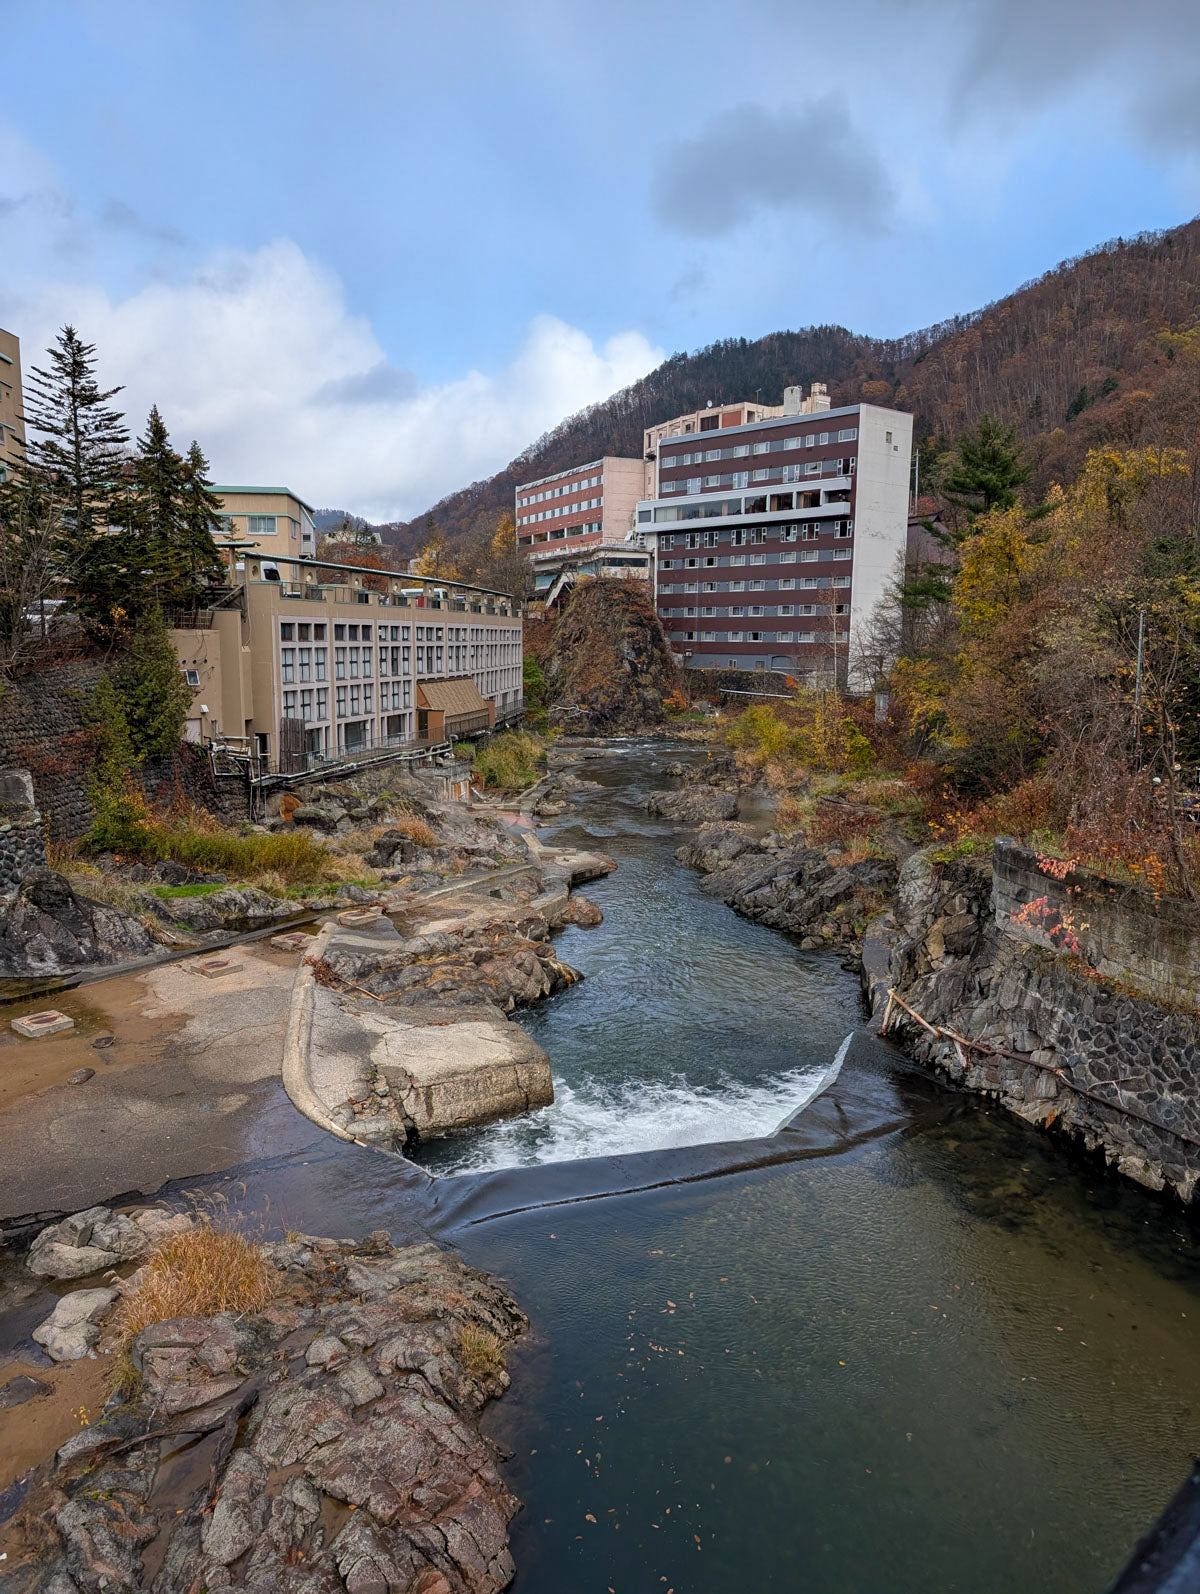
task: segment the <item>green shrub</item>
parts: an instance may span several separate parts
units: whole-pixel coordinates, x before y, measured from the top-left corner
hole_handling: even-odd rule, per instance
[[[522,732],[505,732],[482,745],[476,753],[475,770],[486,786],[509,790],[520,790],[534,783],[538,777],[539,767],[543,761],[543,746],[537,737]]]

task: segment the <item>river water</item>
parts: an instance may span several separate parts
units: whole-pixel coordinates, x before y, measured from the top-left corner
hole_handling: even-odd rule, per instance
[[[1200,1445],[1200,1283],[1195,1230],[1182,1213],[977,1099],[963,1097],[910,1068],[864,1024],[853,976],[707,899],[672,856],[679,838],[643,810],[667,753],[633,745],[579,768],[603,785],[554,827],[558,837],[610,850],[620,869],[586,890],[607,912],[603,927],[563,932],[559,948],[586,980],[521,1020],[553,1057],[557,1102],[532,1120],[478,1131],[425,1151],[426,1173],[366,1149],[318,1138],[310,1151],[241,1168],[225,1187],[268,1226],[347,1235],[387,1226],[397,1241],[430,1233],[509,1280],[533,1327],[510,1361],[514,1387],[486,1420],[511,1455],[505,1474],[526,1507],[513,1524],[517,1594],[720,1594],[737,1589],[842,1594],[1099,1594],[1182,1479]],[[779,1136],[771,1133],[829,1065],[850,1030],[856,1033],[839,1080]]]

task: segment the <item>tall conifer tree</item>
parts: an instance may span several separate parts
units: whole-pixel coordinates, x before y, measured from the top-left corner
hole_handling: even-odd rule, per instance
[[[212,490],[208,462],[198,442],[193,440],[184,461],[183,502],[184,561],[187,576],[198,591],[211,581],[219,580],[224,569],[213,535],[222,529],[221,500]]]

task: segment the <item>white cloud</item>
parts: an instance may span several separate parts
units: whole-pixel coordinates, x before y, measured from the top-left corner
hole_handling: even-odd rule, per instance
[[[119,294],[99,285],[107,256],[103,220],[81,219],[34,151],[0,139],[0,153],[20,154],[0,188],[0,208],[22,217],[19,244],[0,265],[0,322],[21,336],[25,365],[35,364],[60,325],[70,321],[97,348],[103,385],[125,385],[120,400],[136,432],[156,402],[178,447],[199,438],[219,482],[286,484],[312,503],[348,508],[374,519],[408,518],[454,489],[493,472],[562,418],[638,379],[664,357],[640,333],[623,332],[597,348],[587,334],[548,314],[534,319],[511,366],[495,374],[472,370],[444,384],[421,388],[410,374],[390,363],[365,317],[350,313],[339,279],[286,238],[249,252],[227,252],[190,271]],[[70,218],[70,246],[43,225],[48,213]]]

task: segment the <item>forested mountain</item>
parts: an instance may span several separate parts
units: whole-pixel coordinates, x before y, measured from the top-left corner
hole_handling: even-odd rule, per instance
[[[1113,241],[1063,263],[994,304],[894,340],[875,339],[830,326],[774,333],[754,341],[731,337],[692,354],[675,354],[639,382],[557,425],[493,477],[455,492],[412,521],[385,528],[385,538],[407,553],[425,541],[429,514],[452,547],[474,544],[492,533],[500,514],[511,509],[515,484],[606,454],[641,456],[643,428],[706,404],[750,398],[779,404],[784,386],[825,381],[835,406],[864,399],[914,411],[918,441],[950,443],[984,413],[1016,425],[1034,468],[1027,491],[1039,495],[1051,481],[1073,478],[1090,446],[1113,440],[1126,447],[1157,441],[1179,441],[1200,422],[1200,400],[1190,362],[1175,362],[1177,337],[1200,325],[1200,220],[1166,232]]]

